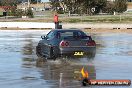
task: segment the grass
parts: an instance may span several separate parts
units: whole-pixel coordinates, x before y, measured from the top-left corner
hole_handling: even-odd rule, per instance
[[[88,17],[84,17],[82,20],[82,22],[92,22],[101,23],[99,22],[108,23],[121,23],[132,22],[132,17],[130,16],[122,16],[118,15],[114,16],[112,15],[108,16],[104,15],[106,16],[96,16]]]
[[[128,16],[124,15],[120,16],[121,15],[112,16],[114,15],[105,15],[101,16],[103,15],[99,16],[98,15],[96,16],[85,16],[71,17],[64,17],[66,18],[60,17],[60,21],[68,23],[76,23],[80,22],[91,23],[131,23],[132,21],[132,16]]]
[[[78,22],[85,23],[132,23],[132,14],[130,15],[122,14],[121,16],[119,15],[102,15],[88,16],[72,16],[62,15],[64,16],[60,15],[59,17],[59,21],[63,22],[64,23],[80,23]],[[23,22],[53,22],[53,15],[52,15],[53,13],[49,15],[49,12],[48,15],[44,16],[37,17],[33,18],[23,19],[18,18],[20,19],[5,19],[8,21]],[[5,21],[4,19],[3,21]]]

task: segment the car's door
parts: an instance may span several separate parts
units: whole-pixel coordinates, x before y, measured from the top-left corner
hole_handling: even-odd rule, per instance
[[[54,36],[54,31],[51,31],[51,33],[50,31],[42,41],[42,45],[41,48],[42,46],[42,51],[44,55],[49,55],[51,46],[51,43],[54,38],[55,34]]]

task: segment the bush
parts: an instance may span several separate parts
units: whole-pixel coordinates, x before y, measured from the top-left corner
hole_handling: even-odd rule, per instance
[[[27,16],[30,18],[33,18],[34,17],[33,12],[31,8],[29,8],[28,10],[27,8],[26,15]]]
[[[82,21],[80,19],[72,18],[74,19],[70,19],[69,22],[72,23],[76,23]]]
[[[115,11],[119,13],[122,13],[127,10],[127,0],[115,0]]]
[[[7,15],[20,17],[24,16],[28,16],[29,18],[33,18],[34,16],[32,11],[29,7],[29,9],[25,10],[20,9],[14,10],[9,11],[8,13],[9,14]]]
[[[8,11],[8,16],[16,16],[16,8],[13,8]]]
[[[16,16],[18,17],[22,17],[23,15],[27,15],[24,13],[26,12],[20,9],[17,9],[16,12]]]
[[[115,4],[112,2],[107,2],[106,6],[103,8],[103,11],[104,13],[108,13],[113,14],[115,10],[114,6],[115,8]]]

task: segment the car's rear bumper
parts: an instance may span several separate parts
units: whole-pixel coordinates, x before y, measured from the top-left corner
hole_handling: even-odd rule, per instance
[[[68,55],[72,56],[70,55],[75,56],[83,56],[88,55],[92,53],[94,53],[95,55],[96,51],[96,47],[66,47],[64,48],[60,48],[60,54],[62,55],[66,55],[70,56]],[[81,54],[76,54],[78,52]]]

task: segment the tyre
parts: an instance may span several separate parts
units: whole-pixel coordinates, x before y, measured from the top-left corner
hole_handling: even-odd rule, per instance
[[[41,47],[40,46],[36,46],[36,54],[39,58],[40,57],[42,56]]]
[[[52,48],[50,48],[50,54],[48,59],[51,59],[56,60],[57,57],[56,57],[54,53],[54,49]]]

